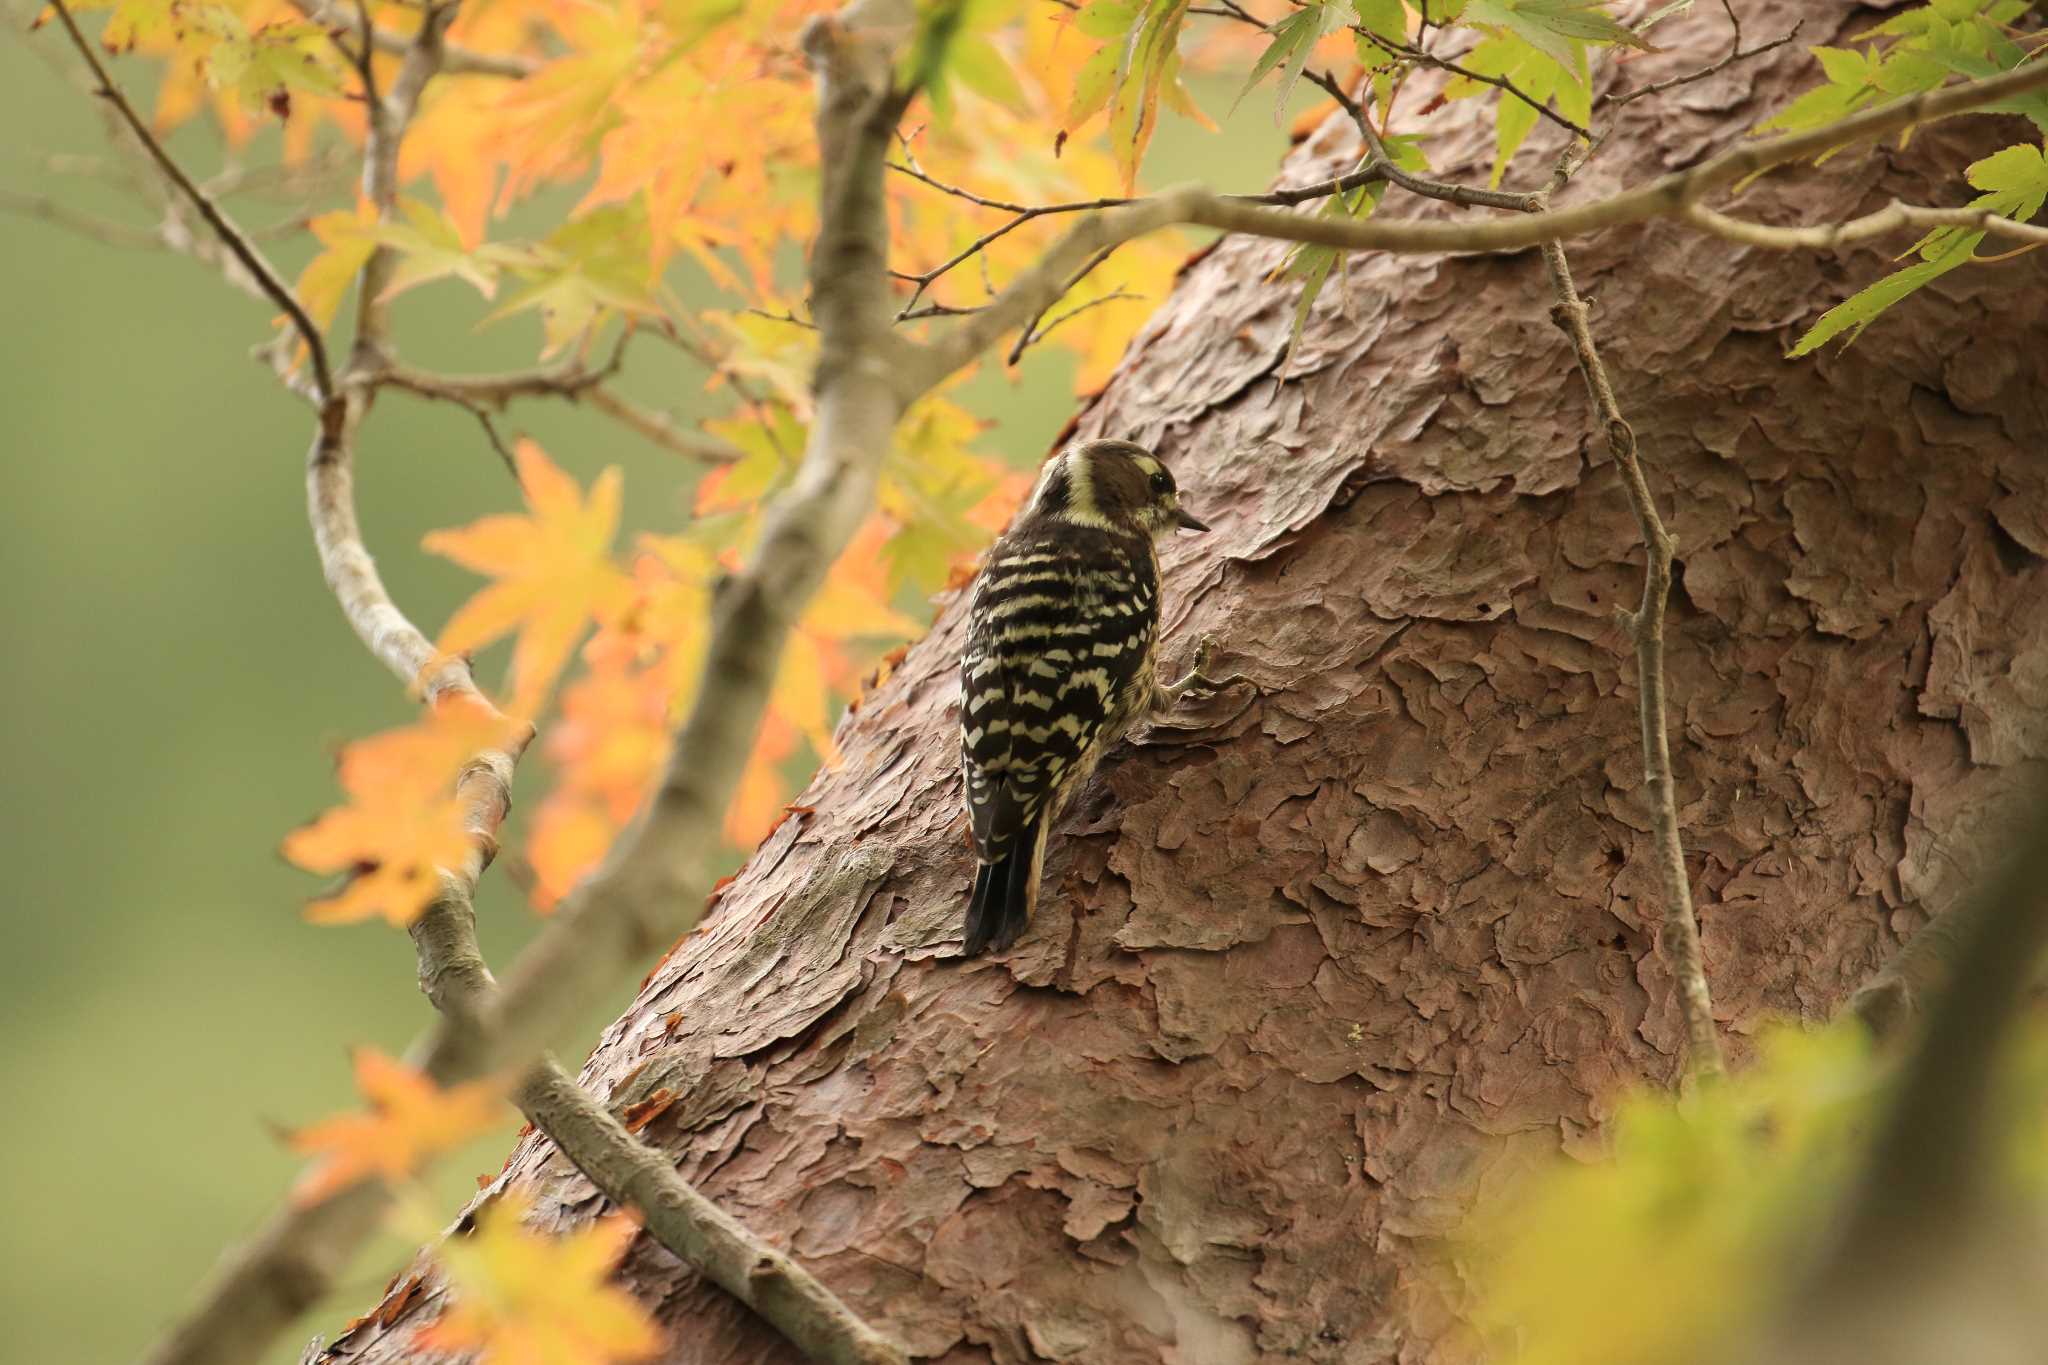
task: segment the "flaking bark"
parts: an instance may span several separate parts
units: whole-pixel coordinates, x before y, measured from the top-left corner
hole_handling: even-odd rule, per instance
[[[1034,929],[1004,960],[952,959],[967,875],[954,734],[962,597],[838,733],[845,765],[823,775],[593,1052],[583,1080],[617,1105],[666,1089],[682,1099],[644,1128],[696,1188],[795,1255],[862,1315],[930,1361],[1424,1362],[1452,1357],[1463,1288],[1432,1267],[1436,1239],[1529,1154],[1592,1150],[1623,1086],[1676,1082],[1686,1039],[1674,982],[1654,951],[1662,877],[1639,780],[1636,702],[1614,609],[1633,600],[1644,571],[1630,505],[1585,424],[1585,397],[1536,252],[1441,259],[1359,255],[1327,286],[1284,373],[1294,288],[1271,279],[1285,246],[1239,238],[1196,260],[1077,429],[1159,448],[1214,533],[1165,548],[1165,669],[1177,672],[1204,630],[1251,683],[1179,712],[1112,757],[1053,845]],[[1733,1065],[1768,1015],[1828,1015],[1918,926],[1965,895],[2048,742],[2037,683],[2048,649],[2048,270],[2040,254],[1943,277],[1846,348],[1793,364],[1782,352],[1820,309],[1888,269],[1891,243],[1861,242],[1833,258],[1752,249],[1663,220],[1575,242],[1572,261],[1679,554],[1666,637],[1673,774],[1709,978]],[[1571,194],[1594,198],[1725,149],[1810,79],[1810,57],[1791,47],[1626,109]],[[1962,200],[1959,167],[2019,134],[1979,118],[1756,182],[1737,206],[1753,222],[1837,222],[1888,203]],[[795,1362],[787,1343],[644,1243],[624,1273],[672,1331],[672,1362]],[[580,1225],[605,1203],[560,1154],[529,1137],[498,1180],[536,1199],[542,1224]],[[1432,116],[1434,175],[1481,181],[1492,144],[1479,110],[1456,104]],[[417,1308],[374,1319],[335,1343],[334,1360],[409,1360]],[[1658,30],[1669,51],[1631,64],[1628,84],[1660,80],[1718,41],[1702,13]],[[1356,161],[1355,133],[1333,120],[1289,161],[1287,184],[1329,178]],[[1807,42],[1840,42],[1860,10],[1799,5]],[[1795,16],[1780,3],[1752,20],[1773,33]],[[1413,200],[1400,213],[1448,218],[1462,211]],[[1548,166],[1543,132],[1521,165]]]

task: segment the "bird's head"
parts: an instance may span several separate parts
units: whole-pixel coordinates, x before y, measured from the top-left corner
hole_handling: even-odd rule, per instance
[[[1029,514],[1064,523],[1156,538],[1173,528],[1206,531],[1208,526],[1181,507],[1177,485],[1171,472],[1145,447],[1122,440],[1094,440],[1072,444],[1048,463],[1033,493]]]

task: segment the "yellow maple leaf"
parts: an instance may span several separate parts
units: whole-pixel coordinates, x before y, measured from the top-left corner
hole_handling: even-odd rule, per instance
[[[351,799],[288,835],[281,848],[286,859],[309,871],[350,877],[338,892],[310,903],[306,916],[317,923],[345,923],[380,917],[401,928],[415,920],[441,889],[440,869],[460,865],[470,849],[454,787],[462,769],[479,751],[506,743],[505,723],[477,707],[451,697],[419,722],[345,746],[338,762],[339,783]]]
[[[354,278],[377,247],[377,210],[367,199],[360,199],[353,210],[337,210],[314,217],[307,225],[324,247],[303,269],[295,285],[295,295],[315,323],[323,328],[332,321]]]
[[[370,1111],[338,1115],[296,1131],[288,1139],[294,1152],[326,1158],[296,1184],[292,1199],[302,1205],[314,1203],[364,1177],[374,1175],[393,1181],[409,1176],[430,1156],[452,1149],[490,1129],[506,1115],[503,1087],[488,1079],[443,1089],[422,1073],[372,1048],[356,1048],[352,1058],[357,1086]]]
[[[627,581],[609,556],[620,512],[621,476],[616,465],[603,471],[588,496],[531,441],[521,441],[516,452],[517,468],[530,515],[505,514],[483,518],[467,527],[430,533],[424,547],[495,580],[459,609],[442,632],[441,647],[452,653],[469,652],[517,630],[512,682],[514,709],[527,715],[536,710],[594,615],[614,610],[627,591]]]
[[[630,1219],[618,1214],[558,1238],[537,1234],[523,1226],[528,1205],[509,1192],[479,1213],[474,1234],[445,1241],[439,1255],[456,1292],[454,1304],[438,1320],[419,1331],[416,1340],[433,1350],[482,1350],[492,1365],[606,1365],[649,1359],[663,1347],[662,1333],[642,1306],[628,1292],[608,1282],[613,1268],[638,1230]]]

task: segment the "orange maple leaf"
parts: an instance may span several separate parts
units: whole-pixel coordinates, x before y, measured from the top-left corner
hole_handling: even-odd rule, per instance
[[[530,1231],[522,1224],[529,1208],[516,1196],[508,1193],[479,1213],[474,1235],[445,1241],[439,1254],[457,1293],[454,1304],[441,1318],[419,1331],[415,1340],[434,1350],[484,1350],[493,1365],[608,1365],[651,1358],[663,1347],[662,1334],[636,1299],[607,1279],[638,1229],[626,1216],[614,1216],[562,1237],[548,1237]]]
[[[628,582],[609,556],[620,513],[621,477],[617,466],[607,468],[592,487],[587,501],[573,478],[554,465],[536,443],[522,439],[516,451],[517,468],[530,515],[503,514],[484,518],[467,527],[430,533],[423,546],[496,581],[472,597],[445,626],[440,644],[449,653],[467,652],[517,630],[512,682],[514,709],[528,715],[537,709],[594,614],[615,610],[625,595]]]
[[[725,818],[726,837],[737,847],[752,848],[772,832],[782,819],[787,784],[779,772],[780,764],[795,752],[797,731],[779,711],[772,707],[764,716],[759,734]]]
[[[308,905],[307,917],[317,923],[345,923],[380,917],[401,928],[415,920],[441,889],[440,869],[459,866],[471,851],[454,785],[465,765],[480,751],[506,743],[506,723],[477,707],[451,697],[414,725],[390,730],[344,747],[338,762],[339,779],[350,803],[332,808],[286,837],[281,848],[286,859],[311,872],[349,875],[345,887]]]
[[[575,792],[558,789],[550,793],[535,813],[526,844],[526,858],[535,875],[530,897],[536,911],[549,914],[566,894],[605,857],[622,825],[609,818],[603,808]]]
[[[338,1115],[292,1133],[289,1145],[300,1154],[327,1158],[297,1183],[292,1197],[300,1206],[314,1203],[370,1174],[394,1181],[410,1174],[428,1157],[452,1149],[490,1129],[508,1113],[501,1085],[487,1079],[444,1089],[418,1071],[372,1048],[357,1048],[352,1057],[358,1090],[369,1103],[369,1112]]]

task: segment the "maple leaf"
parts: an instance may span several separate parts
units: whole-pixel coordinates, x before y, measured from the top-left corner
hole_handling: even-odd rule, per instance
[[[307,225],[324,248],[301,272],[294,290],[302,306],[317,325],[324,327],[332,321],[355,278],[378,245],[376,207],[366,199],[360,199],[353,209],[332,211],[313,218]]]
[[[382,918],[401,928],[415,920],[441,889],[441,868],[459,866],[469,854],[470,843],[454,788],[461,771],[478,752],[507,742],[506,724],[477,707],[451,697],[421,721],[345,746],[338,761],[339,780],[351,800],[288,835],[281,848],[285,858],[308,871],[349,875],[342,889],[307,906],[307,918],[324,925]]]
[[[420,1344],[435,1350],[484,1352],[493,1365],[606,1365],[649,1359],[663,1347],[662,1334],[641,1305],[626,1291],[606,1281],[638,1229],[630,1219],[618,1214],[561,1237],[546,1237],[524,1227],[528,1205],[509,1192],[478,1213],[474,1235],[446,1240],[438,1253],[457,1294],[452,1308],[416,1334]]]
[[[756,742],[725,818],[724,828],[727,839],[740,848],[751,848],[767,837],[781,820],[786,786],[778,767],[796,751],[797,730],[772,706],[763,719]]]
[[[616,609],[628,585],[608,553],[620,512],[621,476],[617,467],[606,468],[592,487],[587,501],[575,481],[551,462],[536,443],[522,439],[515,454],[520,483],[531,515],[503,514],[484,518],[465,528],[432,532],[423,541],[425,548],[496,580],[459,609],[442,632],[441,647],[452,654],[470,651],[517,630],[512,676],[513,709],[531,715],[564,666],[579,636],[595,614]]]
[[[607,630],[594,637],[583,653],[589,669],[563,689],[560,719],[549,729],[545,752],[560,777],[534,816],[525,854],[536,876],[531,896],[535,909],[547,914],[604,856],[661,771],[668,749],[670,700],[675,690],[663,660],[640,664],[633,636]]]
[[[494,116],[503,83],[488,77],[453,77],[444,74],[428,85],[428,97],[401,145],[398,173],[407,183],[425,174],[430,177],[461,245],[472,250],[482,244],[499,176],[498,131]],[[464,18],[478,11],[476,6],[464,9]]]
[[[486,1079],[444,1089],[420,1072],[370,1047],[355,1049],[353,1063],[357,1087],[369,1105],[369,1112],[338,1115],[298,1130],[288,1139],[294,1152],[326,1158],[295,1186],[292,1198],[301,1206],[314,1203],[368,1175],[396,1181],[418,1169],[428,1157],[453,1149],[497,1124],[508,1112],[501,1085]]]
[[[602,806],[574,792],[558,790],[550,793],[536,810],[526,844],[526,858],[536,877],[530,894],[533,907],[542,914],[550,913],[578,882],[600,863],[616,838],[621,825],[610,818]]]

